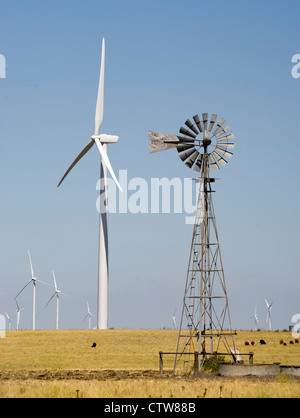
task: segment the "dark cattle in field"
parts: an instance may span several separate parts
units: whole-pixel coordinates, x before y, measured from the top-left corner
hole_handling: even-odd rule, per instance
[[[260,342],[261,345],[265,345],[267,343],[265,341],[261,339]]]
[[[249,346],[249,342],[247,341],[246,340],[244,344],[246,345],[244,346]]]
[[[92,347],[91,345],[92,348],[96,347],[97,344],[95,343],[93,343]]]
[[[253,341],[251,341],[251,345],[254,346],[255,344],[255,342]]]

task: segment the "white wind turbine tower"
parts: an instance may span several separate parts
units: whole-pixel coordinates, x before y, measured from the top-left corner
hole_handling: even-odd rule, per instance
[[[11,330],[11,323],[12,319],[5,311],[6,318],[7,316],[8,324],[8,330]]]
[[[18,304],[17,300],[14,302],[16,302],[17,308],[16,310],[17,314],[17,328],[15,329],[19,330],[20,316],[20,312],[25,309],[22,308],[21,310]]]
[[[273,330],[272,329],[271,318],[271,312],[273,303],[269,304],[267,300],[265,298],[265,302],[267,307],[267,317],[266,321],[269,327],[269,331]]]
[[[94,133],[90,141],[77,157],[68,169],[58,184],[58,188],[71,170],[86,153],[96,144],[101,156],[100,181],[100,192],[106,199],[100,199],[101,204],[100,209],[99,232],[99,251],[98,268],[97,319],[97,329],[107,329],[108,325],[108,242],[107,219],[108,212],[107,203],[107,171],[108,169],[120,191],[122,191],[121,187],[116,177],[109,160],[107,153],[107,143],[118,143],[118,136],[114,136],[103,134],[99,135],[99,131],[103,121],[104,99],[104,79],[105,57],[105,41],[103,37],[102,48],[102,53],[100,75],[95,117],[95,124]]]
[[[254,318],[255,322],[255,329],[257,332],[258,328],[258,321],[259,323],[257,312],[257,304],[255,307],[254,315],[250,318]]]
[[[89,329],[91,329],[91,316],[93,315],[90,310],[89,304],[87,301],[87,308],[88,312],[84,319],[82,320],[85,321],[87,317],[88,319],[89,317]]]
[[[18,296],[22,293],[25,288],[31,283],[33,284],[33,307],[32,326],[32,330],[35,330],[36,320],[36,284],[37,282],[40,283],[48,285],[48,284],[42,281],[35,277],[34,273],[33,268],[32,262],[29,250],[28,251],[29,259],[30,263],[31,273],[31,278],[28,282],[17,295],[14,299],[16,300]]]
[[[59,290],[58,290],[56,281],[54,271],[52,271],[54,283],[55,291],[54,293],[47,303],[46,306],[47,307],[51,300],[56,296],[56,330],[58,330],[59,320],[59,296],[62,295],[69,296],[64,293],[63,293]]]

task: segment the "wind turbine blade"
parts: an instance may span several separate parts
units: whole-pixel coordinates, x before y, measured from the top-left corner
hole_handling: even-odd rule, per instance
[[[120,191],[122,192],[122,189],[116,177],[109,160],[108,156],[103,147],[99,139],[99,138],[95,137],[95,142],[102,157],[104,162],[113,178]]]
[[[97,102],[96,106],[95,119],[95,126],[94,135],[98,135],[103,120],[104,100],[104,80],[105,58],[105,40],[103,37],[102,46],[102,50],[101,65],[99,83]]]
[[[88,315],[91,314],[89,304],[87,300]]]
[[[35,276],[34,275],[33,269],[32,262],[29,250],[28,249],[28,254],[30,263],[31,273],[31,277]]]
[[[60,291],[59,290],[59,294],[70,297],[70,295],[64,293]]]
[[[45,308],[49,305],[50,301],[55,297],[57,293],[55,292],[49,300],[46,305]]]
[[[45,285],[49,286],[49,284],[40,280],[36,278],[34,278],[34,282],[35,280],[36,282],[41,283]]]
[[[57,285],[55,277],[54,271],[52,271],[54,283],[56,293],[58,289],[57,290]]]
[[[81,152],[70,166],[60,181],[57,187],[59,187],[68,174],[72,169],[86,153],[91,149],[94,144],[94,142],[92,139],[87,145]]]
[[[16,299],[22,292],[32,281],[32,278],[22,289],[17,295],[14,299]]]

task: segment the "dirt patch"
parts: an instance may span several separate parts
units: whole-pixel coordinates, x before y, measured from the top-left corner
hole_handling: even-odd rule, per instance
[[[9,380],[45,380],[49,381],[68,380],[95,380],[102,381],[109,380],[113,381],[130,379],[134,380],[141,379],[161,379],[159,375],[159,371],[149,370],[2,370],[0,373],[0,381]],[[195,379],[228,380],[232,380],[237,379],[234,377],[221,377],[214,373],[205,373],[198,376],[173,376],[172,372],[164,371],[163,379],[168,378],[187,380]],[[238,377],[239,380],[247,379],[248,380],[271,381],[275,378],[268,378],[252,376],[247,376],[245,377]],[[300,378],[296,379],[293,376],[293,380],[300,380]]]
[[[4,371],[0,371],[0,380],[36,380],[75,380],[114,380],[159,378],[159,372],[149,370],[141,371],[133,370],[135,371],[113,370],[63,370],[36,370],[32,371],[28,370],[8,370]]]

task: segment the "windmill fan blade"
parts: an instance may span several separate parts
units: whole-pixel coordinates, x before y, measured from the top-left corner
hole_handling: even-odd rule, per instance
[[[230,159],[231,158],[233,154],[225,150],[219,149],[221,148],[216,147],[215,150],[216,151],[223,156],[228,159]]]
[[[225,166],[228,162],[215,151],[212,152],[214,153],[212,153],[215,158],[217,162],[221,167]]]
[[[214,136],[226,121],[222,118],[221,118],[219,122],[217,124],[213,132],[212,132]]]
[[[209,131],[210,133],[214,125],[217,118],[217,114],[212,114],[210,123],[209,127]]]
[[[97,146],[103,160],[114,180],[120,191],[122,192],[122,189],[117,179],[113,170],[106,152],[105,151],[99,139],[99,138],[96,137],[95,140]]]
[[[87,145],[81,152],[70,166],[60,181],[57,187],[59,187],[64,180],[68,174],[72,169],[86,153],[91,149],[94,144],[94,142],[92,139]]]
[[[199,152],[197,151],[195,151],[193,155],[192,154],[191,158],[184,164],[190,168],[192,168],[192,167],[194,164],[196,160],[199,155]]]
[[[177,146],[177,150],[179,154],[180,153],[189,149],[194,148],[194,145],[192,144],[190,145],[181,145]]]
[[[191,150],[184,153],[179,156],[180,157],[182,161],[184,161],[192,155],[196,150],[194,147],[192,150],[191,148]]]
[[[235,144],[229,143],[226,144],[218,143],[218,148],[227,149],[225,150],[229,149],[233,150],[235,148]]]
[[[231,130],[231,126],[229,125],[227,126],[223,129],[220,131],[222,132],[220,132],[215,135],[216,137],[217,138],[224,134],[225,133],[229,132]]]
[[[202,116],[203,120],[204,130],[207,130],[208,117],[208,113],[203,113]]]
[[[97,100],[95,115],[95,124],[94,135],[98,135],[103,120],[104,100],[104,80],[105,58],[105,41],[103,37],[102,46],[102,50],[101,65],[99,83],[98,93]]]
[[[203,132],[203,130],[199,117],[198,113],[197,116],[196,114],[193,118],[196,124],[200,131],[201,132]]]
[[[192,122],[188,119],[185,123],[186,127],[187,125],[197,136],[199,133],[199,132]]]
[[[203,160],[203,156],[201,153],[200,156],[199,156],[195,165],[193,169],[195,171],[200,172],[201,170]]]
[[[194,139],[196,138],[196,135],[185,128],[183,127],[181,127],[179,132],[184,135],[188,136]]]
[[[176,148],[176,144],[170,144],[166,142],[168,141],[173,141],[177,143],[179,142],[178,137],[175,135],[164,133],[153,131],[149,131],[149,153],[153,153],[170,149],[175,148]]]
[[[210,165],[213,171],[215,171],[219,169],[219,168],[213,156],[211,155],[213,154],[209,154],[209,159]]]
[[[226,137],[218,138],[217,142],[220,143],[218,142],[231,141],[235,139],[235,135],[233,134],[229,134],[231,135],[224,136]]]

